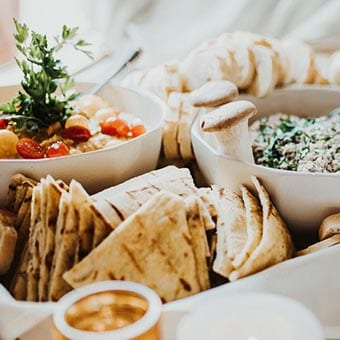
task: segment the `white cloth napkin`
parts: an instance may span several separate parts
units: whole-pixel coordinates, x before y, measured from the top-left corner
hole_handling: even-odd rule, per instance
[[[21,302],[14,300],[3,286],[0,283],[0,340],[11,340],[15,339],[39,323],[49,315],[52,314],[55,303],[43,303]]]

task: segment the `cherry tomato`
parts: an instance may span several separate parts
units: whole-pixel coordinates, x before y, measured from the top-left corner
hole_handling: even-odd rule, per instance
[[[57,141],[49,146],[46,151],[45,156],[48,158],[57,157],[62,156],[69,155],[70,151],[68,146],[65,143],[61,141]]]
[[[66,139],[70,139],[75,141],[76,142],[84,142],[88,140],[91,136],[91,135],[90,131],[86,128],[81,126],[71,126],[71,127],[64,129],[62,133],[62,137]]]
[[[134,125],[136,126],[132,126],[130,130],[132,135],[132,137],[136,137],[142,135],[146,131],[144,126],[142,125]]]
[[[116,119],[114,120],[110,120],[100,124],[102,133],[104,134],[121,137],[126,137],[128,134],[130,130],[129,126],[128,126],[127,122],[121,119]]]
[[[0,119],[0,129],[5,129],[7,126],[9,122],[9,120],[7,119]]]
[[[34,159],[43,158],[44,156],[45,151],[43,147],[38,143],[31,139],[27,138],[23,138],[18,141],[18,142],[16,146],[17,152],[24,158]]]

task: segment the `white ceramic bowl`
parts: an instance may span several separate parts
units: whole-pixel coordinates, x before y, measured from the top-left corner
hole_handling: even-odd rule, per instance
[[[340,212],[340,174],[310,173],[300,173],[269,168],[236,160],[217,152],[213,139],[206,133],[200,132],[199,119],[197,119],[192,130],[192,140],[195,157],[202,172],[210,184],[219,184],[234,190],[238,190],[241,183],[253,188],[250,178],[253,174],[263,182],[270,194],[274,203],[287,223],[291,230],[298,232],[308,232],[317,230],[323,218],[332,213]],[[256,119],[273,113],[280,112],[302,116],[316,116],[327,114],[333,109],[340,106],[340,87],[325,87],[305,86],[303,87],[293,87],[276,91],[264,98],[256,98],[248,96],[241,96],[242,98],[250,100],[257,106],[258,112]]]
[[[91,193],[95,192],[156,168],[161,146],[163,120],[165,109],[164,104],[158,98],[140,91],[128,89],[118,86],[107,86],[98,93],[101,97],[119,109],[140,117],[147,127],[147,133],[116,146],[87,153],[56,158],[32,160],[22,159],[0,160],[0,205],[4,198],[7,190],[10,177],[14,174],[19,173],[38,179],[48,174],[68,182],[72,179],[76,179]],[[19,86],[0,87],[0,103],[5,102],[16,94]],[[85,92],[92,84],[78,84],[79,90]]]
[[[231,296],[224,296],[207,299],[202,296],[201,299],[197,299],[196,303],[191,310],[180,322],[177,328],[176,337],[177,340],[193,339],[198,340],[210,339],[219,340],[227,339],[240,340],[299,340],[303,339],[314,340],[325,340],[321,324],[314,314],[302,304],[295,300],[281,295],[255,292],[252,293],[242,293]],[[200,308],[203,304],[205,308]]]

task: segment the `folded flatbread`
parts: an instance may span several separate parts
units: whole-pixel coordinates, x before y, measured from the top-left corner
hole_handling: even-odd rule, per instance
[[[112,219],[110,223],[112,229],[136,211],[141,206],[161,190],[165,190],[176,194],[180,196],[185,197],[192,195],[200,196],[200,195],[194,183],[189,170],[185,168],[180,169],[174,166],[168,166],[131,179],[123,183],[110,188],[92,196],[94,202],[106,200],[111,207],[120,218]],[[200,200],[201,211],[204,221],[206,230],[215,229],[215,224],[209,212],[210,207]],[[101,210],[99,205],[98,210],[104,217],[109,213]]]
[[[50,272],[52,265],[55,247],[55,237],[57,220],[59,212],[59,201],[64,190],[58,184],[51,176],[47,176],[46,180],[42,180],[42,200],[44,200],[45,209],[42,218],[42,225],[44,229],[44,243],[43,241],[44,247],[41,256],[40,275],[38,289],[38,295],[39,301],[47,301],[48,297],[48,286],[50,278]]]
[[[71,196],[68,192],[63,192],[60,199],[56,233],[55,238],[55,249],[50,276],[50,283],[48,293],[48,300],[56,301],[72,288],[63,280],[62,276],[64,272],[73,266],[78,240],[78,221],[76,218],[75,210],[71,202]]]
[[[292,257],[294,253],[294,246],[289,232],[284,222],[271,201],[267,192],[257,178],[252,177],[252,180],[256,188],[262,208],[263,224],[263,231],[261,241],[243,265],[229,275],[229,280],[232,281],[264,269],[268,267],[288,259]]]
[[[162,192],[155,195],[146,203],[112,232],[105,240],[77,265],[64,274],[64,279],[74,288],[96,281],[107,280],[128,280],[144,284],[155,290],[164,302],[170,301],[194,294],[201,290],[200,281],[198,277],[192,239],[187,222],[183,199],[171,193]]]
[[[42,212],[42,204],[44,203],[41,199],[42,186],[40,182],[38,185],[33,188],[32,197],[31,214],[31,218],[29,236],[28,258],[27,275],[27,301],[38,301],[38,285],[40,273],[40,255],[42,252],[43,246],[41,241],[43,237],[42,235],[43,231],[41,218]]]
[[[252,195],[250,191],[246,187],[242,186],[241,189],[242,194],[242,198],[246,211],[246,228],[247,236],[246,241],[242,249],[236,256],[232,262],[232,264],[236,269],[242,266],[249,257],[251,253],[255,250],[261,239],[262,235],[262,211],[261,206],[256,197]]]
[[[201,290],[205,290],[210,288],[209,274],[208,271],[207,260],[210,256],[210,251],[207,239],[205,227],[202,215],[200,209],[200,202],[198,198],[194,196],[190,196],[185,199],[185,203],[186,217],[189,229],[190,235],[191,233],[192,244],[194,252],[197,272],[197,276],[199,280]]]

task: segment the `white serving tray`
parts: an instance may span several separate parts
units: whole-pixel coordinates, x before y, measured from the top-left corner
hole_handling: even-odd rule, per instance
[[[246,292],[265,292],[284,295],[292,298],[302,303],[316,315],[324,328],[327,339],[340,339],[340,272],[337,265],[340,257],[340,245],[314,253],[288,260],[261,272],[235,282],[222,285],[218,287],[201,293],[194,296],[173,302],[164,305],[161,325],[162,335],[162,340],[176,340],[176,327],[178,322],[185,313],[190,312],[190,308],[201,300],[210,299],[217,296],[229,296]],[[19,336],[21,340],[46,339],[51,339],[50,329],[51,325],[50,315],[53,309],[53,303],[39,303],[17,302],[12,299],[4,289],[0,289],[0,339],[7,340]]]

